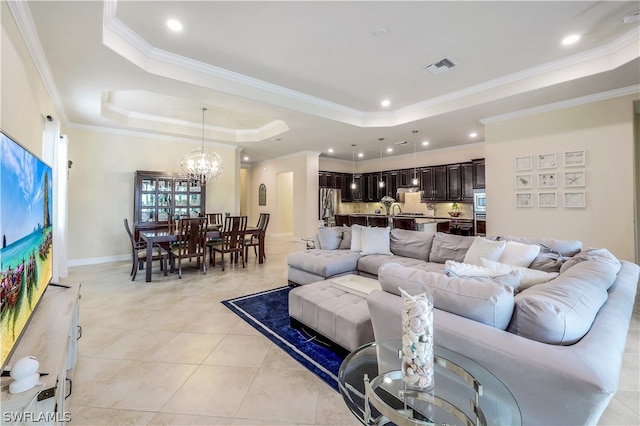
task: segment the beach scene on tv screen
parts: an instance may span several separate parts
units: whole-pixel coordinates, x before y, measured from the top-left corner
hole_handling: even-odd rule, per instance
[[[0,314],[2,360],[3,364],[23,330],[52,276],[52,225],[51,221],[52,195],[51,168],[5,135],[0,134],[0,234],[3,238],[0,250],[1,308]]]

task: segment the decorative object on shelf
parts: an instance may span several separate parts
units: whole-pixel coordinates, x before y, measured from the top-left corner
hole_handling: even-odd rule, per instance
[[[433,313],[433,299],[430,294],[424,293],[414,296],[409,295],[405,290],[399,287],[402,297],[402,378],[409,388],[424,391],[428,391],[434,388],[434,358]]]
[[[380,201],[381,204],[385,207],[387,216],[390,216],[390,211],[391,207],[396,201],[395,199],[389,196],[384,196]]]
[[[455,202],[451,204],[451,210],[447,213],[452,217],[459,217],[461,212],[460,213],[460,209],[457,203],[455,203]]]
[[[215,181],[221,176],[223,169],[223,163],[218,153],[205,151],[204,146],[204,138],[205,122],[204,115],[207,108],[202,107],[202,120],[203,124],[202,131],[202,144],[201,149],[192,151],[185,155],[181,163],[181,167],[188,180],[193,183],[197,183],[202,186]]]

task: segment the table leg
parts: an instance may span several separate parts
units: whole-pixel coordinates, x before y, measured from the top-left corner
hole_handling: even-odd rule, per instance
[[[146,255],[146,262],[145,269],[146,267],[145,276],[146,282],[151,282],[152,272],[153,250],[153,244],[149,242],[147,242]]]
[[[259,235],[259,264],[265,263],[264,262],[264,254],[265,234],[266,233],[262,232]]]

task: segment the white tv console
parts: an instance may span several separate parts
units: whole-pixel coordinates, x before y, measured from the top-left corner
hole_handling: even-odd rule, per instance
[[[66,407],[66,398],[72,390],[72,375],[77,357],[77,343],[80,333],[80,328],[78,324],[80,291],[80,283],[70,283],[68,288],[50,285],[46,290],[25,332],[7,363],[9,367],[18,360],[26,356],[35,356],[39,362],[40,384],[30,390],[15,394],[9,394],[9,385],[14,380],[10,377],[1,377],[1,397],[2,405],[0,423],[4,425],[60,425],[69,420],[71,416]]]

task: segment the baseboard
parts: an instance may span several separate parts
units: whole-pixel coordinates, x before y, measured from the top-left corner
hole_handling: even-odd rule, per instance
[[[125,255],[121,255],[100,257],[80,259],[69,260],[68,265],[70,267],[92,265],[96,264],[109,263],[123,261],[131,261],[131,254],[127,254]]]

